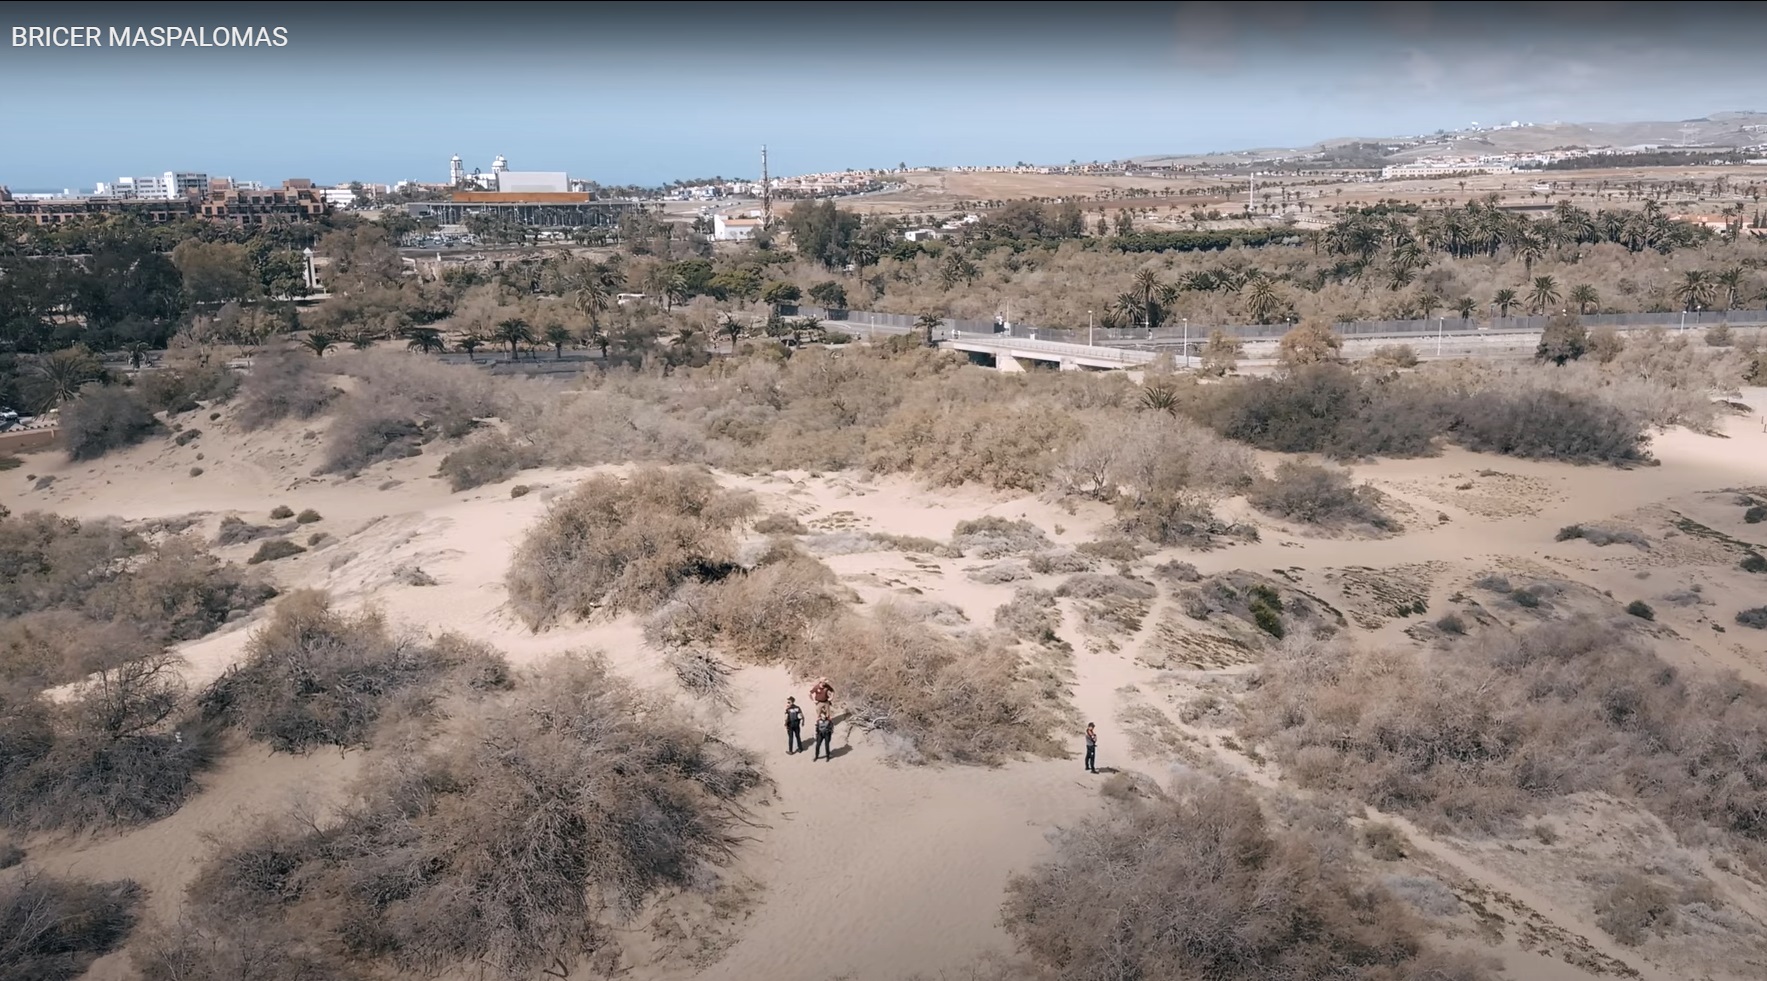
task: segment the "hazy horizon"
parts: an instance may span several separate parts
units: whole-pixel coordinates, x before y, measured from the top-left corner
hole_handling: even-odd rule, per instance
[[[1645,4],[1162,4],[1021,11],[908,3],[814,12],[775,4],[606,10],[513,3],[458,11],[379,5],[170,5],[158,22],[194,27],[286,27],[285,48],[13,48],[13,26],[142,26],[137,5],[99,4],[58,15],[6,13],[0,59],[0,104],[15,135],[0,150],[0,185],[55,190],[176,169],[271,182],[296,176],[322,181],[443,181],[450,154],[486,171],[499,153],[517,170],[558,170],[603,183],[655,185],[683,178],[755,176],[763,142],[777,174],[874,167],[1049,163],[1309,145],[1328,138],[1399,136],[1509,120],[1583,122],[1676,120],[1763,107],[1767,68],[1749,55],[1762,14],[1721,4],[1680,4],[1668,20]]]

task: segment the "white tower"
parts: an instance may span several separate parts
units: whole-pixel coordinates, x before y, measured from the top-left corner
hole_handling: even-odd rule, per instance
[[[456,186],[463,184],[466,176],[462,160],[459,155],[455,154],[450,158],[449,173],[449,184]]]
[[[495,156],[492,166],[492,174],[505,173],[508,169],[506,158],[502,155]]]

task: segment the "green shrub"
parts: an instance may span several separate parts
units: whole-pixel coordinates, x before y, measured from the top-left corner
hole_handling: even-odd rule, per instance
[[[307,552],[305,548],[286,538],[275,538],[263,541],[253,555],[246,560],[249,566],[277,560]]]
[[[302,511],[297,515],[295,519],[297,523],[302,525],[314,523],[322,520],[322,516],[316,510],[308,508]]]
[[[1633,600],[1624,608],[1629,615],[1648,621],[1654,620],[1655,616],[1654,610],[1648,604],[1641,600]]]
[[[270,520],[286,520],[293,517],[295,513],[292,508],[286,505],[279,505],[273,508],[269,514]]]

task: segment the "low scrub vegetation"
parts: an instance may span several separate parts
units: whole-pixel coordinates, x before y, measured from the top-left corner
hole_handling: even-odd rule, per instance
[[[683,582],[719,578],[735,568],[737,545],[734,530],[755,512],[753,498],[723,490],[708,473],[689,469],[646,468],[627,478],[594,476],[554,503],[517,550],[506,581],[513,608],[529,626],[538,629],[566,615],[589,619],[599,612],[650,611],[663,604]]]
[[[1294,461],[1283,461],[1272,476],[1257,479],[1246,498],[1253,506],[1266,513],[1325,528],[1363,526],[1382,531],[1395,530],[1398,526],[1380,507],[1379,493],[1370,487],[1356,487],[1345,471]]]
[[[330,375],[324,372],[312,356],[293,349],[278,349],[261,353],[254,358],[252,367],[240,385],[234,408],[234,420],[247,431],[259,430],[287,419],[302,420],[313,418],[327,408],[338,394]]]
[[[740,833],[740,800],[762,778],[754,759],[682,721],[677,712],[619,679],[593,656],[566,656],[540,666],[509,695],[487,702],[449,735],[366,775],[356,798],[324,825],[291,821],[270,824],[226,847],[193,882],[188,896],[201,927],[172,931],[136,952],[144,977],[209,981],[238,977],[238,963],[270,952],[307,970],[300,977],[438,973],[463,964],[497,978],[524,979],[549,971],[563,975],[594,954],[619,958],[615,933],[660,892],[713,892]]]
[[[349,616],[336,611],[324,593],[303,590],[282,598],[269,621],[250,638],[244,658],[210,686],[200,699],[205,719],[233,727],[281,752],[303,752],[320,746],[357,747],[368,745],[383,714],[420,718],[431,714],[444,686],[479,691],[508,686],[508,665],[496,652],[448,634],[433,642],[397,633],[373,610]]]
[[[486,377],[476,371],[453,368],[433,361],[384,351],[364,353],[348,362],[355,386],[337,408],[320,471],[353,475],[377,463],[416,455],[421,446],[437,438],[461,438],[476,427],[480,419],[496,415],[502,409],[497,390]]]
[[[1011,881],[1002,917],[1029,964],[998,977],[1101,978],[1109,977],[1208,978],[1224,981],[1305,981],[1324,977],[1378,981],[1404,977],[1482,981],[1495,976],[1480,963],[1430,951],[1424,941],[1424,928],[1400,901],[1382,887],[1364,880],[1345,858],[1351,849],[1325,840],[1327,832],[1273,828],[1251,793],[1237,784],[1199,780],[1178,783],[1168,794],[1153,790],[1121,795],[1104,817],[1060,832],[1053,861]]]
[[[1714,828],[1759,862],[1767,856],[1767,773],[1754,734],[1767,707],[1767,690],[1732,678],[1695,679],[1669,668],[1634,634],[1614,625],[1580,620],[1543,624],[1517,636],[1491,630],[1455,644],[1449,652],[1416,654],[1357,650],[1343,643],[1298,638],[1271,658],[1255,698],[1249,729],[1307,786],[1348,792],[1385,810],[1408,814],[1439,827],[1499,829],[1546,802],[1573,793],[1624,787],[1684,834]]]
[[[262,542],[258,548],[247,560],[247,565],[256,565],[281,559],[304,553],[307,549],[286,538],[272,538]]]
[[[70,460],[85,461],[97,459],[112,451],[134,445],[163,429],[147,402],[134,392],[121,386],[96,385],[88,387],[59,412],[60,438]]]
[[[0,981],[68,981],[83,976],[96,959],[120,947],[134,928],[144,890],[132,881],[96,882],[59,878],[39,874],[28,874],[0,880]]]
[[[240,386],[239,376],[223,364],[207,363],[191,363],[139,373],[134,388],[151,409],[174,414],[197,410],[202,402],[222,402],[230,398]]]

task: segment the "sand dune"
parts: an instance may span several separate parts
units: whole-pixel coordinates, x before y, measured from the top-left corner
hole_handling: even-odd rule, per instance
[[[1008,945],[997,916],[1005,880],[1048,854],[1048,829],[1087,819],[1099,805],[1099,778],[1081,772],[1079,731],[1070,736],[1071,759],[1018,762],[995,768],[892,766],[885,745],[843,731],[832,763],[784,755],[779,720],[783,699],[807,686],[777,667],[738,670],[736,709],[709,719],[765,758],[774,785],[753,808],[754,827],[732,877],[749,884],[749,900],[692,966],[666,957],[651,920],[631,928],[629,949],[655,954],[655,963],[630,963],[627,977],[879,981],[955,967],[984,949]],[[1262,519],[1261,541],[1200,553],[1169,551],[1146,561],[1183,558],[1204,574],[1242,570],[1281,577],[1338,608],[1364,633],[1398,643],[1432,617],[1394,612],[1415,599],[1434,612],[1486,572],[1558,577],[1622,603],[1640,597],[1656,607],[1661,652],[1677,665],[1767,681],[1767,631],[1718,630],[1737,609],[1762,603],[1761,579],[1736,570],[1726,538],[1767,547],[1767,532],[1742,523],[1732,488],[1767,486],[1767,437],[1759,419],[1732,419],[1721,438],[1675,430],[1653,444],[1661,465],[1620,472],[1448,452],[1435,459],[1383,462],[1354,469],[1399,504],[1406,531],[1386,538],[1320,537]],[[269,567],[283,586],[327,588],[346,607],[372,603],[410,630],[462,632],[503,649],[517,666],[566,649],[599,648],[636,681],[674,690],[633,618],[533,633],[509,614],[501,580],[516,542],[555,496],[591,471],[542,470],[457,495],[433,477],[434,457],[415,457],[350,480],[310,476],[313,440],[302,425],[248,436],[215,419],[188,447],[153,444],[80,465],[41,453],[0,478],[0,497],[16,512],[41,508],[76,517],[161,518],[197,514],[207,534],[228,514],[260,523],[277,503],[323,515],[294,536],[325,535],[306,552]],[[1617,852],[1698,863],[1692,853],[1669,855],[1661,828],[1612,802],[1591,799],[1560,809],[1557,846],[1522,849],[1410,829],[1422,851],[1407,864],[1461,884],[1461,911],[1443,919],[1456,941],[1507,958],[1512,978],[1762,976],[1767,958],[1738,936],[1763,935],[1767,895],[1742,876],[1704,869],[1727,899],[1724,929],[1628,949],[1596,928],[1578,877]],[[1204,756],[1272,785],[1281,775],[1206,718],[1183,721],[1181,709],[1211,680],[1244,670],[1231,663],[1182,668],[1157,647],[1189,629],[1159,600],[1136,632],[1087,632],[1075,602],[1065,599],[1063,635],[1075,648],[1071,696],[1078,713],[1102,726],[1101,765],[1164,777]],[[244,748],[206,779],[202,794],[171,818],[121,835],[31,841],[32,862],[48,870],[136,878],[152,890],[152,915],[175,917],[181,890],[209,849],[205,835],[227,835],[302,798],[322,807],[348,783],[361,754],[282,756]],[[929,491],[905,480],[794,473],[720,477],[817,531],[856,530],[947,540],[957,521],[987,515],[1029,519],[1063,545],[1099,538],[1108,513],[967,489]],[[826,561],[869,605],[891,597],[950,603],[972,624],[987,624],[1015,586],[981,584],[965,574],[977,561],[879,550],[831,556]],[[238,657],[262,613],[182,648],[193,684],[214,678]],[[1564,525],[1606,523],[1635,531],[1645,546],[1554,540]],[[91,976],[130,977],[125,957],[112,954]],[[1481,919],[1466,898],[1478,893],[1501,920]],[[252,544],[219,550],[242,561]],[[1223,511],[1254,517],[1240,501]]]

